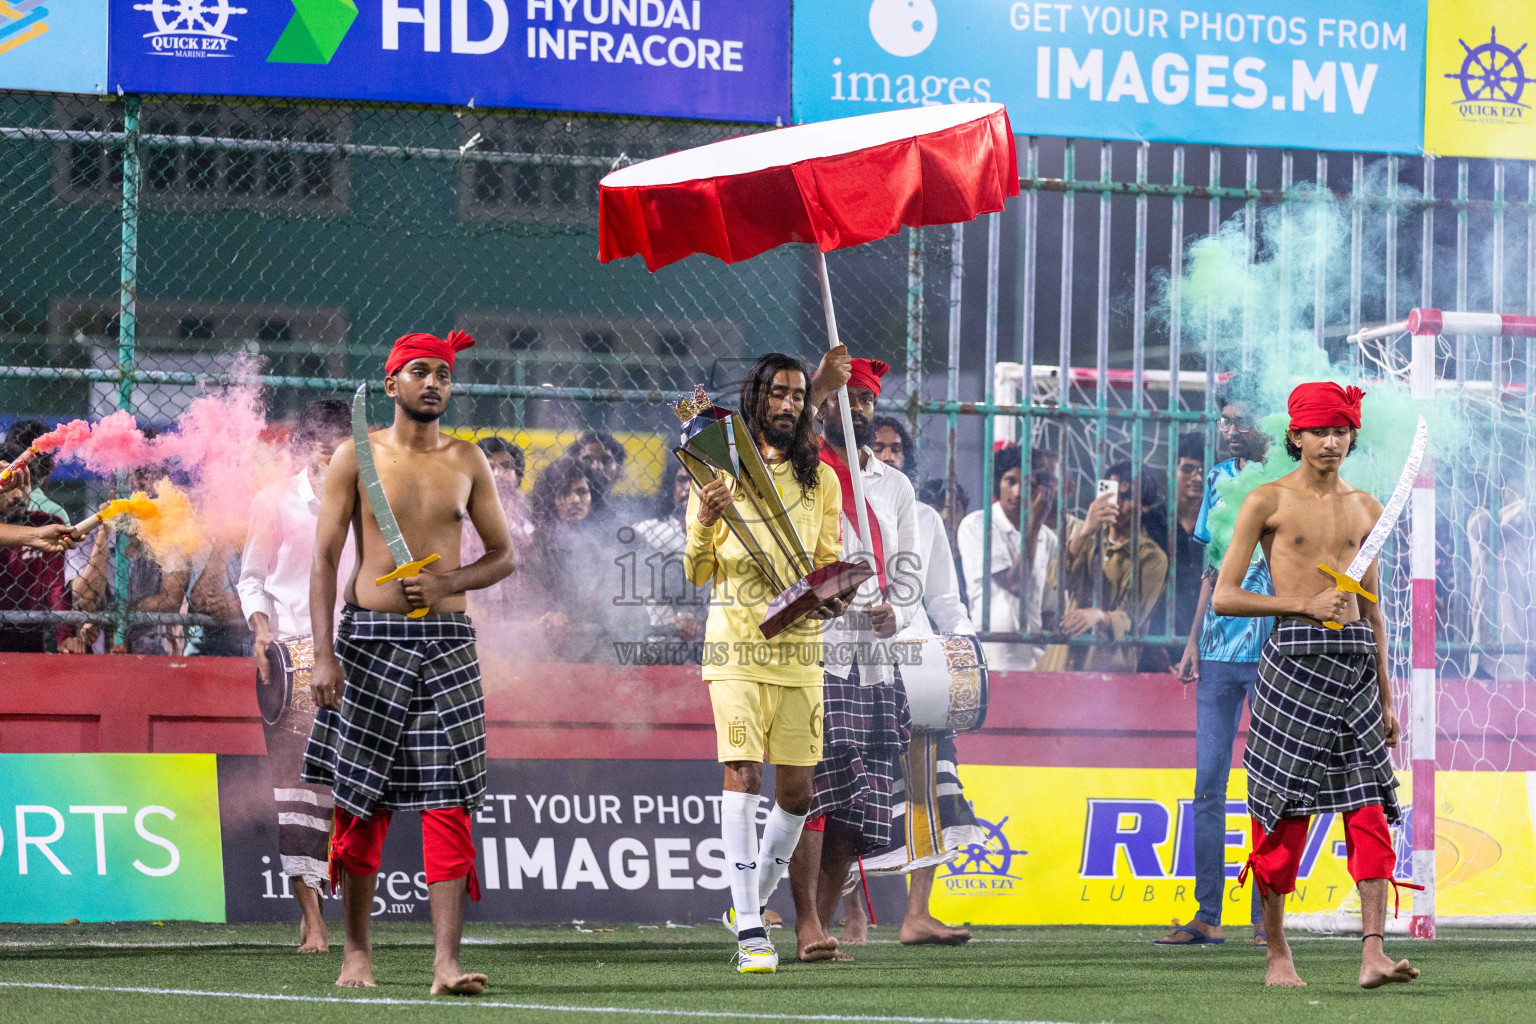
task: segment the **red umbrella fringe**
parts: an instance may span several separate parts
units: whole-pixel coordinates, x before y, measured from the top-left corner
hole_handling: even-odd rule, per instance
[[[984,118],[922,136],[897,140],[851,153],[815,158],[755,172],[663,185],[599,189],[600,262],[642,255],[650,272],[694,254],[705,253],[728,263],[740,262],[788,242],[814,243],[824,252],[854,246],[896,234],[901,228],[953,224],[1003,210],[1006,198],[1019,194],[1016,149],[1005,109]]]

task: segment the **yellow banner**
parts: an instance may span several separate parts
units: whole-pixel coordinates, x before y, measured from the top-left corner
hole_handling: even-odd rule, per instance
[[[623,473],[614,490],[615,495],[648,497],[654,495],[670,466],[672,458],[665,438],[657,433],[614,431],[614,438],[625,447],[627,458]],[[580,436],[580,431],[563,431],[541,428],[529,429],[483,428],[457,426],[444,429],[448,434],[473,441],[493,435],[520,445],[526,452],[524,491],[529,490],[540,472],[551,462],[565,454],[566,448]]]
[[[1432,154],[1469,157],[1536,159],[1536,42],[1536,4],[1506,0],[1430,0],[1428,16],[1425,86],[1425,149]]]
[[[932,910],[942,920],[1004,925],[1104,924],[1109,925],[1163,925],[1195,914],[1192,801],[1194,770],[1061,768],[962,765],[960,771],[966,792],[988,837],[985,845],[967,849],[957,861],[941,869],[933,889]],[[1437,775],[1437,913],[1441,915],[1536,915],[1536,847],[1529,780],[1525,773],[1448,772]],[[1347,872],[1341,817],[1330,814],[1316,818],[1289,907],[1293,913],[1335,910],[1354,886]],[[1228,921],[1247,923],[1249,890],[1236,888],[1235,878],[1250,849],[1248,819],[1243,808],[1246,774],[1238,769],[1230,776],[1227,825]],[[1394,829],[1400,879],[1409,879],[1411,836],[1407,825]],[[1399,795],[1406,804],[1411,792],[1411,776],[1404,773]]]

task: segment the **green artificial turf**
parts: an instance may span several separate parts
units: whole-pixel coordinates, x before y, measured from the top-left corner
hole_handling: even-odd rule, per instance
[[[1250,946],[1248,929],[1230,929],[1225,947],[1168,949],[1151,946],[1152,930],[1117,928],[978,929],[976,941],[962,948],[907,948],[893,942],[891,929],[874,929],[874,944],[853,950],[857,963],[802,965],[787,961],[776,976],[741,977],[729,965],[732,943],[721,928],[649,929],[617,924],[611,932],[471,925],[463,966],[490,974],[492,986],[484,998],[427,1000],[431,940],[425,925],[383,925],[376,931],[376,990],[347,993],[332,986],[341,956],[295,954],[292,927],[170,924],[148,925],[0,926],[0,983],[43,983],[101,989],[139,988],[275,995],[347,1002],[261,1001],[201,994],[43,989],[0,985],[0,1022],[208,1022],[375,1022],[380,1020],[566,1022],[663,1020],[798,1019],[1055,1021],[1178,1024],[1389,1022],[1448,1024],[1536,1020],[1536,939],[1523,932],[1458,931],[1433,942],[1391,941],[1388,952],[1411,958],[1425,973],[1415,984],[1364,993],[1356,984],[1358,940],[1302,938],[1295,943],[1297,966],[1310,987],[1286,992],[1262,988],[1263,954]],[[773,932],[782,954],[792,953],[792,935]],[[581,1007],[678,1013],[580,1012]]]

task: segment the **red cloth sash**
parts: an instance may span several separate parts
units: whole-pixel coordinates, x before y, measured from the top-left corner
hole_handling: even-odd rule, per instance
[[[821,439],[819,449],[819,459],[834,470],[840,485],[844,513],[850,524],[855,537],[859,537],[858,520],[851,475],[849,468],[825,439]],[[869,543],[875,559],[879,587],[883,595],[887,585],[882,536],[878,519],[872,506],[866,497],[865,504],[871,536]]]

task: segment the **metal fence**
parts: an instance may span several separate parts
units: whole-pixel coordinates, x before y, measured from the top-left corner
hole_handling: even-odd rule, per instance
[[[754,356],[777,348],[814,360],[825,345],[812,253],[788,246],[734,267],[694,258],[649,276],[638,263],[596,264],[596,181],[612,167],[754,129],[750,126],[456,109],[146,97],[93,98],[0,92],[0,199],[6,211],[8,272],[0,300],[0,410],[9,421],[132,413],[144,424],[168,427],[203,385],[229,381],[238,357],[256,360],[274,424],[288,423],[310,396],[341,394],[377,373],[391,339],[407,330],[468,330],[480,343],[462,359],[448,425],[477,436],[495,432],[528,448],[530,478],[585,430],[611,431],[630,457],[615,495],[639,519],[667,476],[668,400],[696,383],[726,391]],[[1043,450],[1060,486],[1050,525],[1064,537],[1111,465],[1127,460],[1150,502],[1132,535],[1155,526],[1166,547],[1178,533],[1174,448],[1185,430],[1204,436],[1204,467],[1221,460],[1214,397],[1220,379],[1303,337],[1335,359],[1364,366],[1343,338],[1363,322],[1390,319],[1415,306],[1536,310],[1534,168],[1511,164],[1394,157],[1032,139],[1021,140],[1022,195],[1003,213],[962,229],[925,229],[830,256],[842,334],[854,352],[893,364],[881,404],[910,425],[923,478],[946,478],[968,491],[989,544],[994,442],[1021,441],[1025,467]],[[1530,352],[1486,338],[1459,342],[1442,363],[1497,440],[1447,467],[1442,516],[1448,527],[1481,510],[1499,523],[1525,491],[1503,501],[1501,464],[1530,459]],[[1492,556],[1455,528],[1444,535],[1444,651],[1474,671],[1476,647],[1497,640],[1496,610],[1477,595]],[[1189,303],[1188,246],[1227,225],[1275,295],[1227,317]],[[151,613],[133,607],[121,551],[111,593],[82,604],[8,592],[1,615],[9,630],[57,622],[215,624],[184,599],[179,612]],[[994,634],[1011,642],[1178,649],[1175,594],[1196,583],[1171,560],[1159,604],[1126,637]],[[41,489],[77,518],[118,485],[61,463]],[[991,591],[971,595],[973,618],[992,633]],[[1029,509],[1034,481],[1024,472],[1022,502]]]
[[[755,126],[441,109],[0,93],[0,196],[7,214],[9,272],[0,300],[0,393],[5,420],[92,418],[123,408],[148,427],[168,428],[204,386],[228,383],[254,362],[275,426],[290,423],[305,400],[341,394],[378,374],[392,339],[410,330],[468,330],[480,343],[458,362],[456,397],[444,423],[469,436],[501,435],[527,448],[530,480],[584,431],[607,431],[622,444],[629,459],[613,496],[636,518],[643,518],[668,469],[672,414],[663,404],[694,384],[727,389],[758,353],[786,349],[814,362],[824,344],[811,252],[780,250],[736,267],[694,260],[650,276],[637,261],[602,268],[596,261],[596,196],[599,177],[624,163],[749,131]],[[860,353],[884,358],[899,368],[887,398],[900,408],[908,332],[924,318],[921,301],[909,311],[909,275],[948,265],[947,245],[935,241],[912,255],[905,238],[847,253],[834,267],[843,331]],[[87,612],[12,584],[4,619],[33,629],[42,621],[212,625],[195,614],[136,611],[124,586]],[[41,489],[77,519],[124,481],[103,480],[62,461]],[[944,295],[934,286],[925,300],[937,308]],[[928,372],[941,366],[942,349],[929,357]]]

